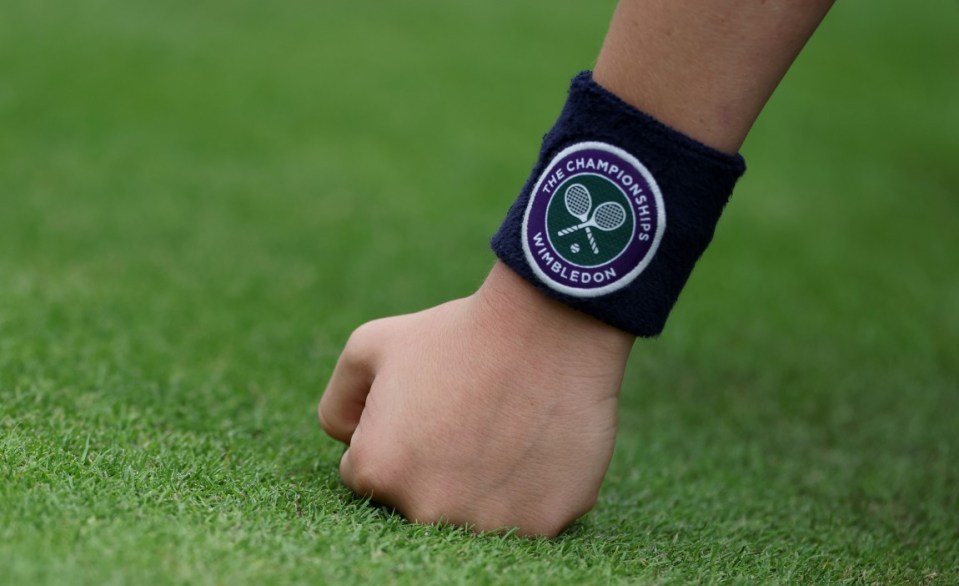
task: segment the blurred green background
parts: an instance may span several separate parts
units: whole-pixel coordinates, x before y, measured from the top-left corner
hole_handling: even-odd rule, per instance
[[[638,342],[624,384],[617,451],[598,508],[556,541],[471,536],[457,529],[416,527],[350,496],[335,474],[340,449],[314,422],[314,407],[347,334],[366,319],[422,308],[475,290],[493,261],[486,244],[534,163],[540,138],[558,114],[570,76],[592,65],[615,3],[481,2],[185,2],[5,0],[0,8],[0,584],[71,583],[524,582],[959,583],[959,69],[959,6],[954,2],[840,1],[774,96],[743,149],[749,169],[660,340]]]

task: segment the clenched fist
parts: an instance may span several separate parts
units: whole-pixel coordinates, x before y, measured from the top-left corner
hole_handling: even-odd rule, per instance
[[[554,536],[593,507],[612,454],[615,439],[617,398],[633,337],[547,298],[498,262],[477,293],[415,314],[376,320],[359,327],[349,339],[319,405],[319,418],[326,433],[348,445],[339,466],[344,483],[357,493],[394,508],[415,523],[432,523],[441,520],[483,531],[517,527],[520,534]]]

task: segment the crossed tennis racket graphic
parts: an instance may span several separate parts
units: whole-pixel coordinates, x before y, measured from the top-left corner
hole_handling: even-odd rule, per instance
[[[626,219],[626,212],[621,204],[614,202],[604,202],[593,208],[591,194],[585,186],[577,183],[568,187],[564,195],[564,199],[567,211],[581,222],[557,232],[557,236],[563,236],[582,229],[586,231],[590,246],[594,254],[599,254],[599,248],[590,229],[594,227],[606,232],[612,231],[622,226]]]

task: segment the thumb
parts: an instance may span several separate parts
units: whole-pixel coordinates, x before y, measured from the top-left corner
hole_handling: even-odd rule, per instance
[[[360,420],[369,390],[375,376],[376,362],[379,347],[382,342],[377,322],[368,322],[353,332],[338,360],[319,405],[318,412],[320,423],[325,432],[335,439],[348,444]]]

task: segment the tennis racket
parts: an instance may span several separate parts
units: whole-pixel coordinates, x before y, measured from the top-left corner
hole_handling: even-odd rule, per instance
[[[622,226],[626,219],[626,212],[621,204],[614,202],[605,202],[594,208],[591,219],[583,221],[579,224],[563,229],[556,234],[562,236],[576,231],[582,229],[588,229],[594,227],[606,232],[614,230]]]
[[[588,223],[587,219],[592,206],[591,194],[585,186],[577,183],[568,187],[564,195],[564,199],[567,211],[582,223]],[[586,226],[585,229],[591,248],[595,254],[598,254],[599,250],[589,226]],[[559,235],[563,235],[562,231]]]

